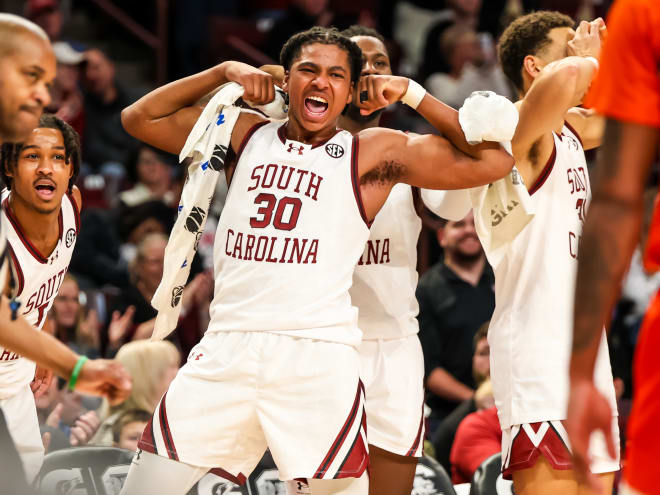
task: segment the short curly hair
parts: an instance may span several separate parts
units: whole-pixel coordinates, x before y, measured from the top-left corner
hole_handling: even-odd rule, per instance
[[[377,39],[385,45],[385,38],[377,31],[375,29],[360,25],[353,25],[348,28],[342,31],[340,33],[350,39],[351,38],[359,36],[372,37]]]
[[[78,134],[69,124],[52,114],[43,114],[40,119],[37,128],[46,128],[57,129],[62,133],[65,150],[65,161],[73,166],[73,173],[69,181],[67,192],[70,194],[75,183],[80,170],[81,160],[81,153],[80,142]],[[7,189],[11,189],[12,179],[8,176],[7,172],[11,170],[17,165],[24,143],[3,143],[0,149],[0,175]]]
[[[307,45],[317,43],[328,45],[335,45],[346,52],[349,60],[351,81],[356,84],[360,77],[362,69],[362,53],[358,45],[342,34],[335,28],[326,28],[317,26],[293,35],[284,45],[280,53],[280,63],[286,71],[289,71],[294,62],[300,55],[301,49]]]
[[[539,11],[517,18],[503,31],[498,44],[498,52],[500,64],[505,74],[519,90],[523,91],[523,83],[522,70],[524,60],[527,55],[535,55],[551,42],[548,34],[553,29],[561,27],[574,27],[574,21],[568,16],[556,11]]]

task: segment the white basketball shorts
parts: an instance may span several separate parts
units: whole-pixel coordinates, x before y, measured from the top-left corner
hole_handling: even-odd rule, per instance
[[[424,427],[423,405],[424,401],[424,365],[422,348],[417,334],[399,339],[377,340],[366,340],[362,342],[359,350],[360,354],[361,378],[365,387],[368,439],[370,444],[397,455],[421,457],[423,449]]]
[[[302,478],[328,479],[361,476],[368,464],[363,387],[359,379],[359,360],[357,350],[347,345],[261,332],[220,332],[206,334],[190,353],[187,363],[181,368],[158,406],[139,443],[140,449],[196,466],[203,467],[241,485],[257,464],[268,446],[283,480]]]
[[[23,463],[27,480],[30,484],[41,468],[44,455],[44,449],[40,432],[34,396],[28,384],[14,396],[0,400],[0,406],[4,413],[9,431]]]

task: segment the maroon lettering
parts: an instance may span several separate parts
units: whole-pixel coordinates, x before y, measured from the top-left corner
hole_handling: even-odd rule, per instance
[[[319,188],[322,181],[323,177],[317,175],[312,172],[308,187],[305,195],[311,198],[316,201]],[[313,196],[309,195],[311,190],[315,190]],[[315,179],[319,179],[316,181],[315,183]]]
[[[375,264],[379,263],[378,262],[378,254],[380,243],[380,239],[375,241],[375,246],[373,241],[369,240],[367,244],[367,258],[366,265],[372,264],[372,259]]]
[[[256,172],[260,169],[263,169],[264,167],[263,165],[259,165],[253,169],[253,171],[251,175],[251,178],[255,181],[253,186],[250,186],[247,190],[247,191],[251,191],[257,189],[259,186],[261,180],[261,176]]]
[[[275,246],[277,239],[276,237],[271,237],[270,240],[271,240],[270,249],[268,255],[266,259],[266,262],[275,263],[278,261],[276,257],[274,259],[272,256],[273,250]]]
[[[287,253],[287,249],[290,241],[291,241],[291,238],[287,237],[286,239],[285,237],[285,242],[284,247],[282,251],[282,255],[279,261],[279,263],[283,263],[285,262],[285,258]]]
[[[309,171],[303,170],[299,170],[299,169],[295,171],[299,174],[299,177],[297,185],[295,189],[294,188],[294,192],[299,193],[300,191],[300,187],[302,180],[305,175],[309,173]]]
[[[255,216],[250,218],[250,226],[254,228],[264,228],[270,224],[273,210],[277,201],[274,195],[265,193],[261,193],[255,198],[254,203],[261,205],[257,211],[257,215],[263,215],[261,219]]]
[[[574,259],[578,259],[578,251],[579,237],[574,233],[569,231],[568,235],[569,245],[569,252],[570,256]]]
[[[245,253],[244,259],[247,260],[252,260],[252,249],[254,245],[256,239],[254,235],[248,233],[247,238]]]
[[[302,205],[302,200],[298,198],[284,197],[279,202],[275,215],[275,219],[273,225],[276,229],[290,231],[296,227]],[[282,220],[286,206],[291,206],[291,213],[288,222],[283,222]]]
[[[271,188],[274,182],[278,167],[276,164],[269,164],[266,168],[262,182],[262,188],[266,189]],[[269,171],[272,171],[272,173],[269,178]]]
[[[293,238],[293,244],[290,257],[287,263],[293,263],[293,259],[295,255],[297,261],[296,261],[299,265],[302,261],[302,257],[304,253],[304,248],[309,239],[303,239],[301,246],[298,238]]]
[[[233,254],[232,252],[232,257],[240,259],[244,259],[242,257],[242,249],[243,233],[239,232],[236,237],[236,241],[234,247]],[[237,255],[238,252],[238,257]]]
[[[304,263],[308,263],[310,259],[310,257],[312,258],[311,263],[314,264],[316,263],[316,260],[318,248],[318,239],[313,239],[306,257]]]
[[[288,188],[291,177],[294,169],[292,167],[282,166],[282,171],[279,178],[277,185],[277,188],[282,190],[286,190]],[[288,178],[287,176],[286,182],[283,186],[282,181],[282,180],[286,172],[286,169],[290,170],[289,171]]]
[[[233,235],[234,235],[234,231],[232,229],[228,229],[226,245],[225,253],[229,256],[231,256],[231,254],[229,251],[229,244],[230,236]]]
[[[389,246],[390,245],[389,238],[385,238],[383,242],[383,248],[379,262],[381,264],[386,263],[390,263]]]
[[[269,238],[265,236],[259,236],[256,246],[255,250],[254,261],[263,261],[265,257],[265,254],[268,243]],[[261,248],[261,253],[260,251]]]

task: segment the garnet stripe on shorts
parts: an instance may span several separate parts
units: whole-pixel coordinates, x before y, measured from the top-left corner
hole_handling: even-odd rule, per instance
[[[416,438],[412,446],[408,452],[407,452],[406,456],[414,456],[419,447],[422,435],[423,428],[424,422],[424,402],[422,406],[420,422]]]
[[[349,477],[344,472],[345,467],[351,475],[355,473],[360,473],[367,467],[362,465],[366,459],[368,464],[368,455],[366,458],[363,454],[367,450],[364,444],[363,432],[366,432],[366,411],[363,411],[361,423],[361,427],[357,430],[355,438],[345,457],[333,478],[338,479]]]
[[[160,424],[161,430],[163,437],[168,453],[169,457],[175,460],[179,460],[174,443],[172,438],[171,433],[167,419],[166,408],[165,404],[166,398],[167,393],[165,393],[161,401],[159,414]]]
[[[359,382],[355,399],[348,417],[346,421],[324,459],[314,475],[313,478],[317,479],[322,477],[334,460],[337,453],[343,444],[350,429],[356,417],[360,402],[361,395],[363,390],[363,386],[361,380]]]

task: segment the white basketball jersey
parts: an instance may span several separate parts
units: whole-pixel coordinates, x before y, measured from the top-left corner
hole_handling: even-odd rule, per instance
[[[354,268],[362,253],[369,234],[361,201],[357,173],[358,140],[345,131],[339,131],[327,142],[314,146],[286,139],[282,123],[272,122],[255,126],[246,137],[238,153],[237,163],[216,235],[214,252],[215,292],[211,306],[209,331],[263,331],[358,345],[362,336],[357,326],[357,309],[351,305],[349,293]]]
[[[590,196],[590,183],[582,145],[578,135],[566,124],[559,135],[553,133],[554,149],[549,160],[535,184],[529,189],[536,215],[512,243],[495,273],[496,287],[496,306],[489,329],[491,375],[501,426],[505,428],[522,423],[565,419],[569,391],[568,373],[572,342],[573,305],[579,241]],[[606,340],[604,334],[595,370],[596,383],[610,400],[614,412],[616,405]]]
[[[73,199],[67,194],[62,199],[60,214],[58,218],[60,235],[57,245],[50,256],[46,257],[36,249],[24,234],[20,225],[8,205],[8,191],[2,194],[2,214],[7,231],[8,252],[10,257],[15,284],[14,288],[17,300],[20,304],[17,313],[38,329],[41,329],[68,268],[79,230],[79,213]],[[36,364],[6,349],[0,348],[0,399],[12,396],[33,379]]]
[[[411,185],[396,184],[382,208],[375,218],[370,230],[370,237],[355,269],[353,277],[353,285],[350,292],[352,302],[359,309],[358,324],[365,340],[401,338],[418,333],[419,327],[416,318],[419,308],[415,295],[418,278],[416,267],[417,261],[417,243],[421,227],[421,220],[415,210]]]

